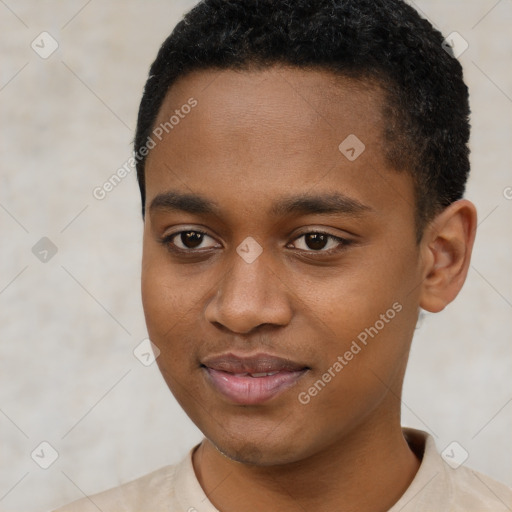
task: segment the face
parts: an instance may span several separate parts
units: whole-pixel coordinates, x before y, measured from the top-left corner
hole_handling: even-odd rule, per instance
[[[413,184],[409,175],[391,170],[384,158],[382,98],[380,88],[323,72],[274,67],[256,71],[203,71],[183,76],[170,90],[155,124],[156,144],[149,152],[146,165],[146,203],[142,274],[142,299],[150,339],[161,350],[157,361],[166,383],[185,411],[213,445],[232,459],[253,464],[268,465],[296,462],[327,449],[370,424],[376,429],[398,420],[400,388],[417,317],[421,259],[415,237]]]

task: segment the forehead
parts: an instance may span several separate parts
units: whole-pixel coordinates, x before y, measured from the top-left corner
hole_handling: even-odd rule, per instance
[[[348,130],[359,133],[371,129],[378,132],[382,127],[383,91],[375,81],[349,78],[321,69],[306,69],[275,65],[261,69],[227,70],[211,69],[193,72],[182,77],[170,87],[158,114],[155,125],[160,125],[169,120],[169,115],[180,110],[191,96],[197,99],[199,108],[194,112],[202,114],[202,121],[208,121],[202,128],[210,130],[209,136],[230,134],[235,139],[239,139],[246,134],[255,134],[261,127],[279,131],[280,138],[273,138],[274,143],[289,142],[300,133],[305,139],[329,132],[336,137],[340,137]],[[187,132],[186,126],[181,126],[179,131]]]
[[[384,95],[381,89],[374,83],[342,77],[325,70],[308,70],[275,66],[259,70],[208,70],[191,73],[179,79],[170,89],[161,107],[154,128],[165,127],[146,160],[146,198],[148,205],[157,194],[169,189],[201,194],[221,204],[226,201],[246,209],[249,203],[269,211],[270,199],[290,193],[301,194],[314,188],[321,193],[339,191],[365,204],[374,190],[398,191],[396,180],[407,181],[401,187],[410,185],[405,175],[392,171],[385,160],[382,134],[385,121],[382,116]],[[183,106],[196,103],[192,109]],[[172,126],[168,122],[174,116]]]

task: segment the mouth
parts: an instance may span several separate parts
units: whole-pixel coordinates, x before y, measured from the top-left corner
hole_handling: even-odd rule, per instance
[[[205,359],[201,365],[207,381],[216,391],[233,403],[241,405],[254,405],[263,403],[280,394],[296,384],[301,377],[310,369],[308,366],[286,359],[266,354],[259,354],[248,357],[241,357],[230,353]]]

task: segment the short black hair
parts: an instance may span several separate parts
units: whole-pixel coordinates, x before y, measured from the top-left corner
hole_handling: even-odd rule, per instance
[[[460,63],[443,48],[443,35],[402,0],[202,0],[185,15],[162,45],[151,67],[140,104],[134,146],[138,181],[141,193],[143,218],[145,207],[145,158],[140,155],[154,128],[154,124],[167,92],[177,79],[193,71],[210,69],[229,70],[259,69],[277,64],[305,69],[322,69],[351,78],[376,82],[386,93],[384,111],[386,122],[384,133],[387,160],[396,170],[411,173],[415,187],[416,199],[416,221],[420,240],[424,226],[436,213],[463,196],[469,169],[469,97]]]

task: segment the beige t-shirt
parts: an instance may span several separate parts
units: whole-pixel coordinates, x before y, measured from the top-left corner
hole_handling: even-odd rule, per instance
[[[437,452],[433,438],[425,432],[404,427],[404,435],[412,449],[422,460],[420,467],[409,488],[389,512],[501,512],[512,511],[512,489],[463,465],[453,469]],[[53,512],[145,512],[219,512],[208,499],[195,475],[192,463],[193,448],[179,464],[166,466],[121,486],[78,500]]]

